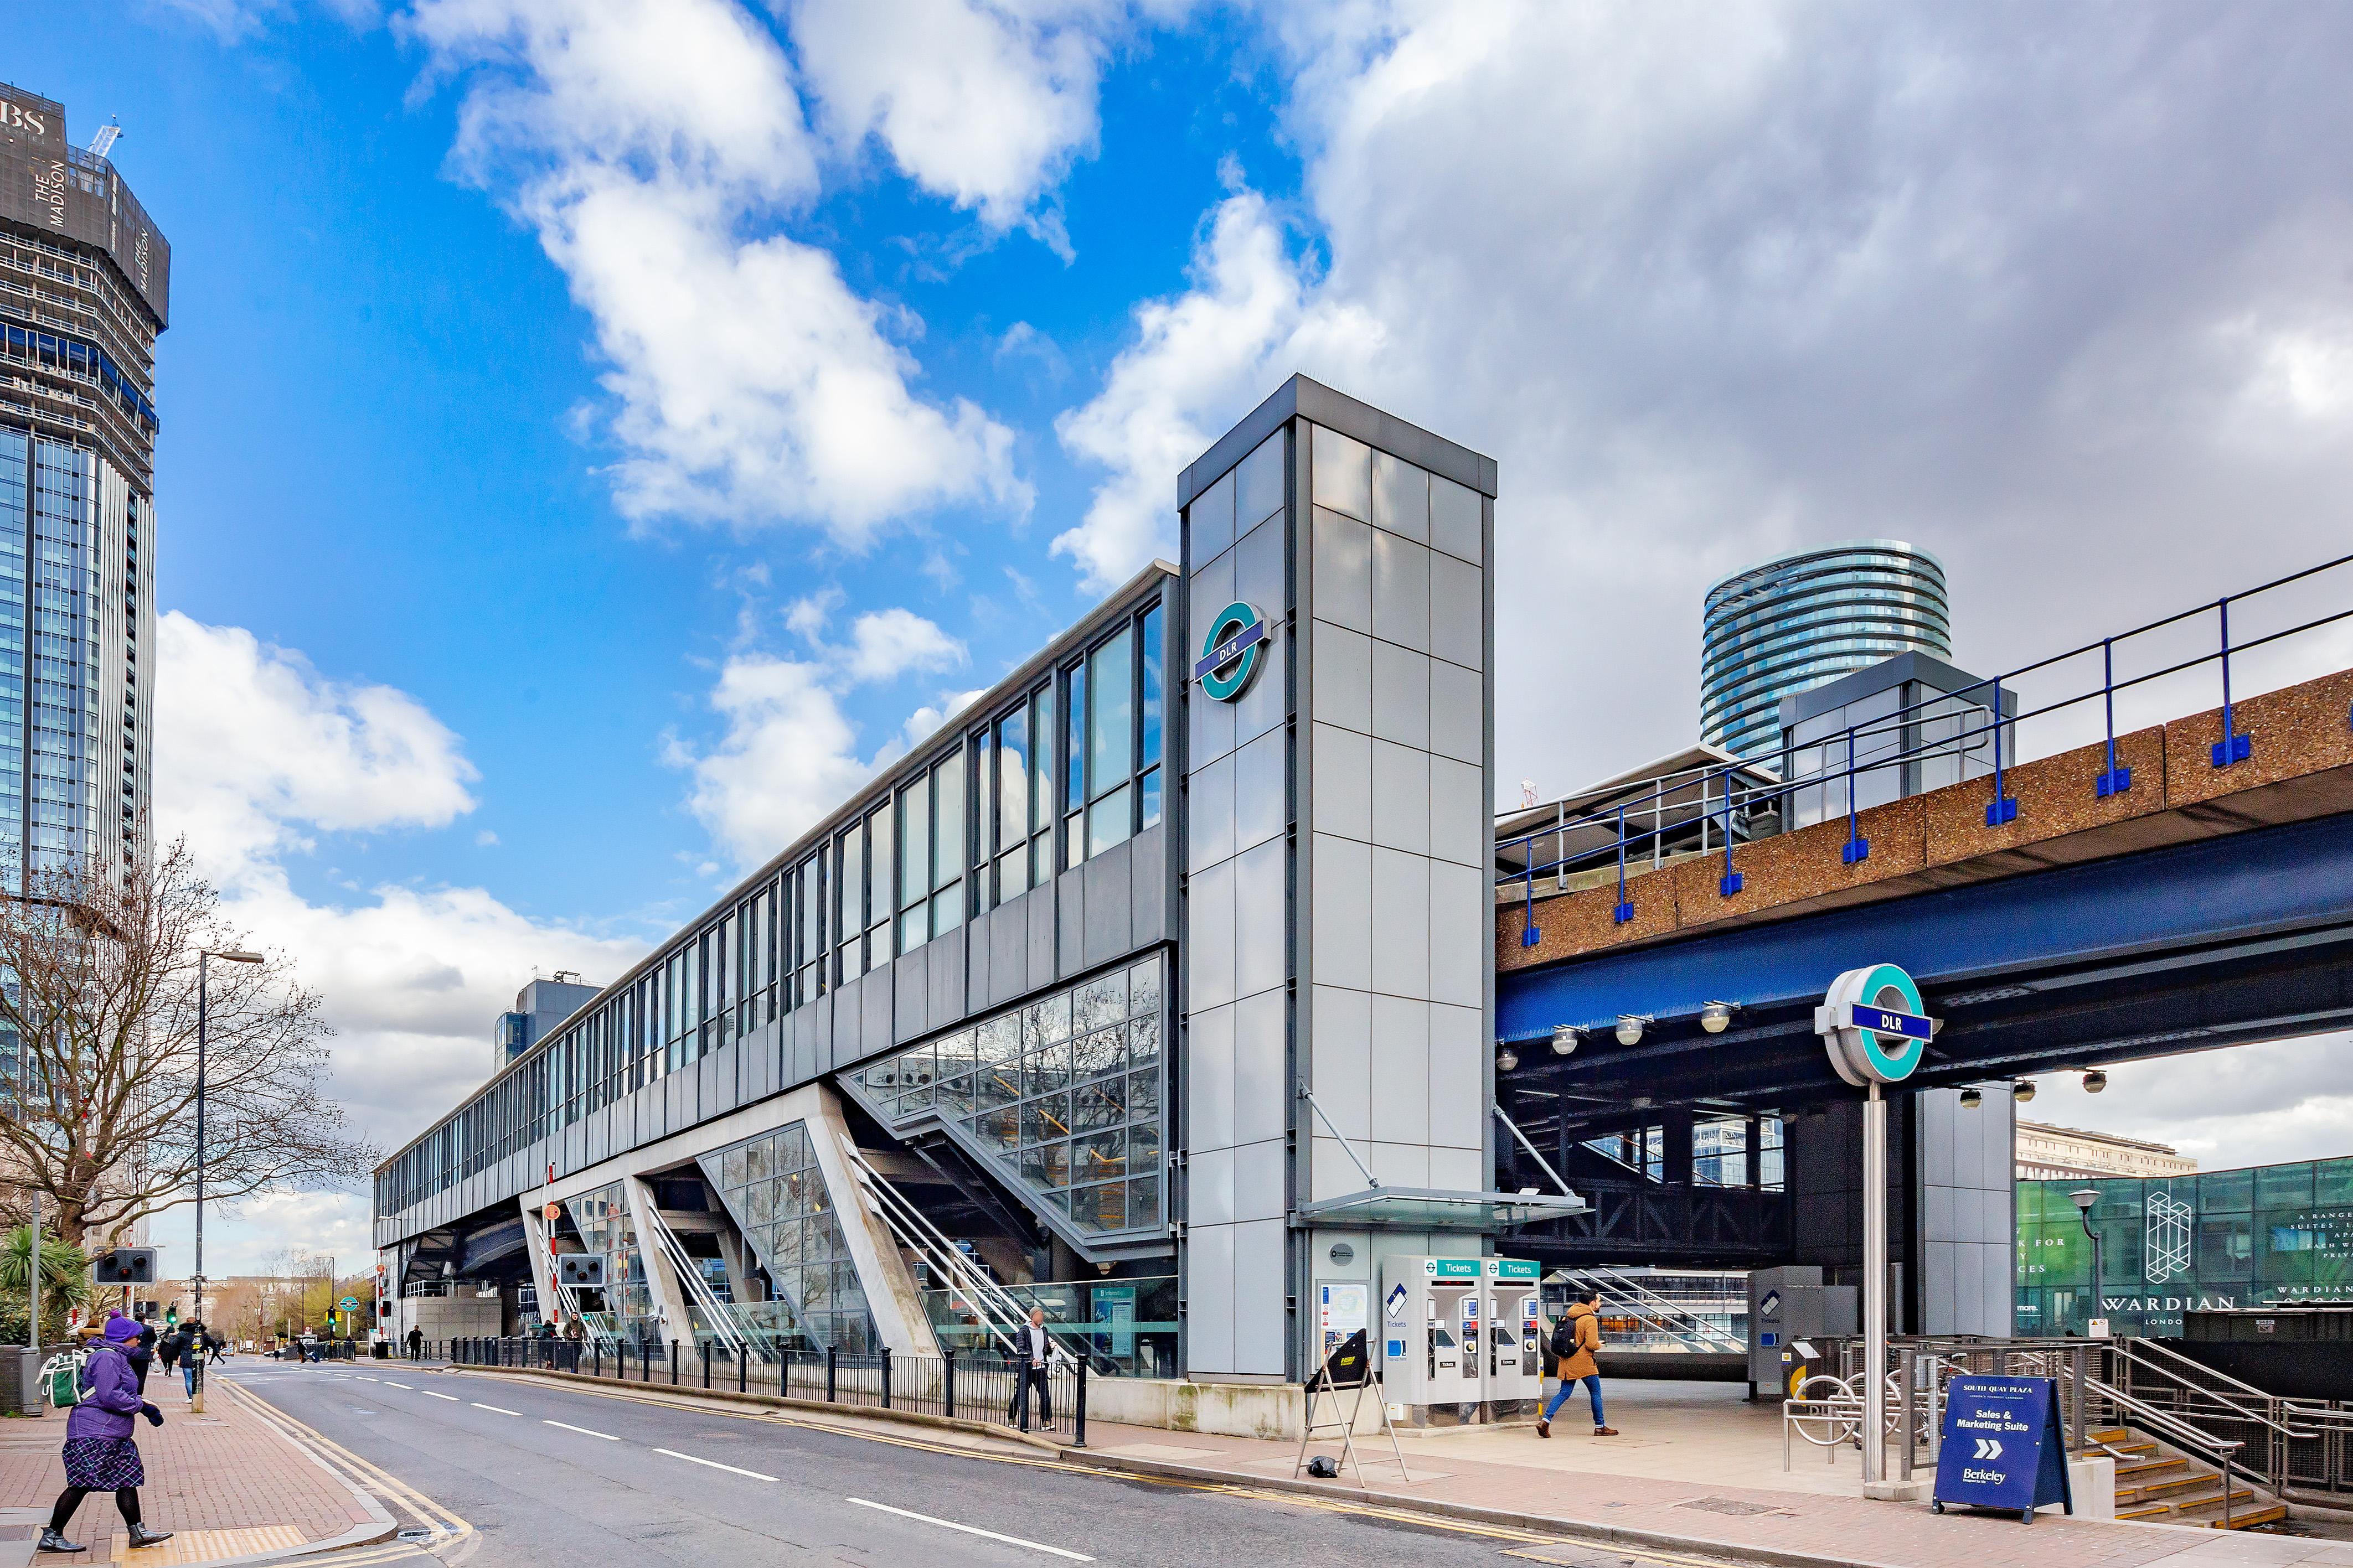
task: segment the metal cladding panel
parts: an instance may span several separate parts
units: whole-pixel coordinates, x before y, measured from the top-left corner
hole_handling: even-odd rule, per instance
[[[1029,921],[1027,900],[1046,895],[1035,892],[1020,896],[984,916],[988,958],[986,1004],[993,1008],[1009,1002],[1028,989],[1029,970],[1028,934]]]
[[[1050,882],[1028,893],[1023,901],[1027,922],[1028,989],[1038,990],[1052,984],[1057,973],[1057,918],[1058,898],[1055,885]]]
[[[927,1028],[945,1028],[961,1019],[966,1013],[966,982],[965,961],[967,926],[959,925],[928,942],[928,1005]]]
[[[1133,839],[1130,867],[1130,942],[1139,948],[1158,943],[1166,938],[1172,893],[1167,876],[1167,835],[1166,826],[1155,826]]]
[[[0,216],[105,251],[161,322],[167,321],[170,247],[108,161],[82,152],[68,140],[63,107],[52,100],[0,83]]]
[[[836,1057],[835,1068],[846,1067],[894,1039],[894,987],[886,975],[871,973],[863,980],[859,1010],[859,1026],[854,1054]]]
[[[984,910],[970,917],[964,927],[965,938],[964,991],[973,1011],[987,1007],[993,993],[993,952],[991,940],[991,923],[996,910]]]
[[[818,1076],[831,1069],[834,1064],[834,1016],[838,1010],[836,994],[828,992],[803,1010],[807,1015],[806,1028],[808,1043],[807,1050],[811,1061],[811,1077]]]
[[[1083,926],[1082,963],[1089,969],[1109,963],[1131,948],[1130,919],[1132,909],[1131,873],[1132,844],[1124,841],[1092,857],[1082,868],[1085,905],[1088,915]]]
[[[896,1043],[909,1043],[920,1037],[929,1030],[929,987],[928,975],[930,947],[928,943],[895,959],[892,971],[892,984],[894,998],[894,1027]]]
[[[1055,979],[1073,977],[1085,969],[1085,927],[1084,868],[1061,873],[1054,882],[1059,930],[1056,953],[1057,966]]]

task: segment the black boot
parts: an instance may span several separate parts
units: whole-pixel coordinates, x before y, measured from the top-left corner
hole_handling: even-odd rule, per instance
[[[157,1531],[151,1530],[142,1522],[131,1526],[129,1543],[133,1548],[146,1547],[170,1539],[172,1532]]]
[[[56,1528],[45,1528],[37,1542],[38,1551],[46,1552],[77,1553],[86,1550],[82,1545],[70,1542]]]

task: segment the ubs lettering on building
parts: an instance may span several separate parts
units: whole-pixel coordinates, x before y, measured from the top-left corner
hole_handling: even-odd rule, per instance
[[[78,147],[68,138],[64,108],[54,100],[0,83],[0,218],[82,242],[103,250],[162,325],[168,325],[169,246],[106,158]]]
[[[2102,1178],[2020,1182],[2016,1329],[2021,1335],[2083,1333],[2090,1317],[2105,1316],[2115,1334],[2179,1335],[2185,1311],[2353,1300],[2353,1158],[2150,1178]],[[2092,1310],[2092,1253],[2072,1193],[2088,1186],[2100,1192],[2091,1217],[2103,1241],[2097,1310]]]

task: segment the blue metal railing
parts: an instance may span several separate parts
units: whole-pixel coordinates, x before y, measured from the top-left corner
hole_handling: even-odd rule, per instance
[[[1778,806],[1803,790],[1842,787],[1850,836],[1841,858],[1850,867],[1868,858],[1871,844],[1859,829],[1863,776],[1938,757],[1962,758],[1991,741],[1993,795],[1985,813],[1989,831],[2017,821],[2020,803],[2006,792],[2006,773],[2018,765],[2017,725],[2098,700],[2102,706],[2106,767],[2094,783],[2095,796],[2103,800],[2133,789],[2132,770],[2117,759],[2116,703],[2117,694],[2210,664],[2220,664],[2222,737],[2211,747],[2211,766],[2221,770],[2252,760],[2253,738],[2235,724],[2232,663],[2260,648],[2352,618],[2353,605],[2307,618],[2253,638],[2233,643],[2230,625],[2231,607],[2352,563],[2353,554],[2346,554],[1910,705],[1820,742],[1824,764],[1808,773],[1767,783],[1743,783],[1739,775],[1757,770],[1741,763],[1683,772],[1657,780],[1645,794],[1556,821],[1497,844],[1499,859],[1516,847],[1525,862],[1496,878],[1499,887],[1521,884],[1524,948],[1539,943],[1533,906],[1537,878],[1598,868],[1603,856],[1614,850],[1617,889],[1612,920],[1622,925],[1636,918],[1628,857],[1662,850],[1667,835],[1700,821],[1702,850],[1708,848],[1706,825],[1720,822],[1724,871],[1718,884],[1721,898],[1740,893],[1744,882],[1734,863],[1736,814]],[[2179,626],[2210,613],[2217,616],[2217,646],[2119,680],[2116,674],[2116,646]],[[2099,681],[2005,714],[2000,704],[2018,698],[2020,681],[2096,652],[2102,657]],[[1926,720],[1962,719],[1953,732],[1928,741],[1906,741]],[[1570,852],[1569,837],[1581,829],[1598,829],[1610,837]],[[1550,840],[1558,847],[1553,859],[1539,860],[1540,843]],[[1989,705],[1966,702],[1971,692],[1989,692]]]

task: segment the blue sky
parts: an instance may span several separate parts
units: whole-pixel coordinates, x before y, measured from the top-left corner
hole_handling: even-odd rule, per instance
[[[1700,597],[1712,578],[1778,548],[1853,535],[1912,538],[1949,565],[1961,661],[1995,670],[2331,552],[2353,469],[2352,107],[2331,77],[2353,17],[2299,5],[2099,12],[1772,4],[1201,5],[1077,0],[97,0],[13,16],[9,77],[64,102],[78,140],[120,115],[116,161],[174,244],[174,323],[160,350],[161,815],[195,844],[257,939],[292,952],[339,1026],[337,1088],[362,1126],[396,1143],[480,1079],[491,1016],[533,969],[611,973],[1144,561],[1172,547],[1174,473],[1293,370],[1304,370],[1499,459],[1498,793],[1557,795],[1693,739]],[[2052,1115],[2179,1140],[2210,1162],[2353,1147],[2353,1076],[2292,1072],[2180,1068]],[[245,1258],[289,1237],[357,1253],[365,1205],[336,1194],[257,1205],[225,1243]],[[2273,677],[2353,658],[2337,647]]]

